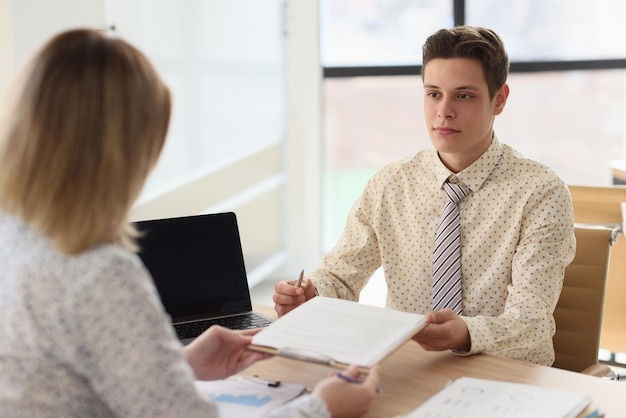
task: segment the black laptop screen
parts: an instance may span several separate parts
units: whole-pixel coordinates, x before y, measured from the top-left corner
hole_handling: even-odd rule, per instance
[[[136,227],[143,233],[139,240],[140,249],[139,256],[151,274],[165,309],[172,318],[172,322],[177,322],[249,311],[251,310],[250,296],[236,217],[233,212],[135,222]]]

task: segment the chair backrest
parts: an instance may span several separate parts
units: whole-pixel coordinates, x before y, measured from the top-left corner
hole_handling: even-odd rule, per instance
[[[621,202],[626,202],[626,186],[588,186],[568,185],[571,194],[574,208],[574,218],[576,223],[593,224],[622,224]]]
[[[612,229],[582,226],[576,226],[575,230],[576,240],[576,252],[575,257],[571,264],[566,268],[563,289],[554,313],[556,324],[556,333],[553,339],[556,358],[553,367],[579,372],[597,363],[601,331],[602,319],[609,260],[611,248]]]
[[[569,189],[572,196],[575,223],[584,225],[595,224],[608,225],[614,228],[613,242],[609,264],[606,295],[604,306],[601,342],[601,348],[615,353],[620,352],[626,352],[626,335],[623,324],[626,313],[626,305],[624,296],[626,293],[626,239],[623,233],[625,224],[621,211],[622,202],[626,202],[626,186],[621,185],[607,186],[587,186],[569,185]]]

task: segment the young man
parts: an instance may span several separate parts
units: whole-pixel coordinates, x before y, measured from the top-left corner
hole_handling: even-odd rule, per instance
[[[510,147],[499,142],[493,131],[494,118],[504,110],[509,93],[506,81],[509,63],[502,41],[492,30],[465,26],[438,31],[427,39],[423,47],[423,72],[425,117],[434,149],[423,150],[411,158],[391,163],[372,177],[350,212],[344,232],[336,246],[323,258],[319,269],[309,274],[302,287],[295,287],[293,280],[276,284],[274,299],[276,311],[280,316],[316,295],[358,300],[359,293],[377,268],[383,266],[388,289],[387,308],[426,314],[430,325],[413,338],[427,350],[451,350],[460,354],[486,353],[548,365],[554,361],[552,338],[555,331],[553,312],[561,291],[565,267],[572,261],[575,251],[572,204],[566,185],[547,167],[525,158]],[[460,218],[460,243],[453,246],[460,255],[460,265],[454,266],[454,257],[449,257],[450,271],[459,271],[459,301],[448,305],[439,305],[433,290],[435,271],[446,270],[433,267],[434,259],[440,260],[435,243],[442,210],[448,201],[449,187],[456,196],[464,189],[465,197],[455,204]]]

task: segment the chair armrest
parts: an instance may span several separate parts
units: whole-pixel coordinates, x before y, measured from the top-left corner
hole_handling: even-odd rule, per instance
[[[619,376],[608,366],[603,364],[595,364],[588,367],[581,372],[581,373],[598,377],[610,380],[618,380]]]

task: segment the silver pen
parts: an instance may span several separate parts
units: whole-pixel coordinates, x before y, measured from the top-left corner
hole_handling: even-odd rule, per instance
[[[295,286],[297,287],[301,287],[304,275],[304,269],[303,269],[300,274]]]

